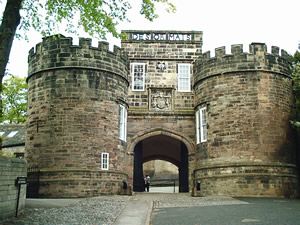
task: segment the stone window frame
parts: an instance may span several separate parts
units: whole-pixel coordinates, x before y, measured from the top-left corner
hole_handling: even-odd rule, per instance
[[[104,170],[109,170],[109,153],[105,152],[104,151],[101,155],[101,169]]]
[[[178,63],[177,66],[178,82],[177,80],[178,86],[178,92],[191,92],[191,64],[189,63]],[[183,80],[187,80],[188,86],[187,85],[183,85],[182,82]],[[183,67],[187,67],[187,69],[182,70]],[[184,71],[184,73],[181,72]],[[189,73],[186,73],[187,72]]]
[[[202,107],[197,110],[196,113],[195,118],[196,116],[196,144],[202,143],[207,141],[207,107],[205,106],[206,107]]]
[[[145,91],[145,81],[146,67],[146,63],[134,62],[135,63],[131,63],[131,67],[132,83],[132,91]],[[135,79],[137,77],[137,73],[136,75],[135,72],[140,72],[142,73],[141,78],[142,79],[138,79],[142,81],[142,84],[138,86],[142,88],[140,89],[135,88],[136,84]],[[135,67],[138,67],[136,66],[141,66],[142,71],[135,71]],[[137,78],[136,80],[138,80]]]
[[[128,114],[127,109],[124,105],[120,104],[119,107],[120,107],[119,112],[119,137],[122,141],[126,142],[127,140],[127,118]]]

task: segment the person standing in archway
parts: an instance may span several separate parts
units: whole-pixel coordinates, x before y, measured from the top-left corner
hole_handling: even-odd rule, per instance
[[[150,176],[148,175],[146,175],[146,183],[145,181],[146,185],[147,192],[149,192],[150,180]]]
[[[146,188],[146,176],[144,176],[144,191],[148,190]]]

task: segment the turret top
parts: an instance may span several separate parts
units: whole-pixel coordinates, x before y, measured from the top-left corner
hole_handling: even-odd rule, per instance
[[[243,51],[243,45],[231,45],[231,54],[226,54],[226,50],[225,47],[215,48],[215,57],[210,57],[210,51],[204,53],[199,56],[195,63],[194,69],[194,73],[195,83],[196,83],[211,76],[213,76],[227,73],[252,71],[261,71],[279,74],[290,78],[290,65],[288,60],[288,56],[287,51],[281,50],[281,55],[279,54],[280,50],[278,46],[271,46],[271,53],[267,53],[267,46],[263,43],[253,43],[249,45],[249,53]]]
[[[29,63],[28,76],[44,71],[62,69],[75,69],[73,68],[82,69],[99,70],[114,73],[127,79],[128,75],[128,55],[115,45],[113,51],[109,51],[109,44],[106,42],[98,42],[98,47],[92,47],[92,40],[89,38],[79,38],[79,45],[73,45],[73,39],[59,35],[44,37],[42,42],[37,44],[35,49],[33,48],[30,50],[28,60]]]

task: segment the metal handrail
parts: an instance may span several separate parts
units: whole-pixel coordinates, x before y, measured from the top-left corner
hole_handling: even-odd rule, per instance
[[[170,183],[173,187],[174,191],[175,194],[176,181],[178,180],[173,179],[175,180],[165,179],[158,179],[160,180],[155,180],[150,183],[150,186],[166,186],[168,185],[169,187]],[[156,182],[161,182],[163,183],[156,184]]]

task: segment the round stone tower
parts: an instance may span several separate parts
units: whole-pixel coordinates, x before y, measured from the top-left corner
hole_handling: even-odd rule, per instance
[[[205,120],[206,124],[205,131],[207,136],[196,145],[196,163],[194,175],[196,182],[200,184],[203,195],[257,196],[278,196],[293,197],[297,196],[298,180],[296,166],[296,156],[293,136],[289,123],[292,101],[292,83],[288,63],[285,59],[286,52],[282,50],[279,56],[279,47],[272,47],[272,53],[268,55],[265,44],[257,43],[251,43],[249,53],[243,53],[243,45],[233,45],[229,56],[225,52],[225,47],[216,49],[215,57],[211,58],[209,51],[200,56],[194,67],[195,110],[206,109],[201,112],[206,114]]]
[[[125,162],[125,156],[126,142],[120,139],[120,113],[127,111],[128,73],[128,60],[126,55],[122,53],[120,48],[114,46],[114,51],[110,53],[107,42],[100,42],[97,48],[91,46],[91,39],[80,39],[78,47],[72,44],[72,39],[61,35],[46,38],[36,46],[36,50],[31,50],[29,54],[28,99],[27,135],[26,144],[26,157],[29,169],[37,167],[40,173],[39,197],[80,197],[93,196],[101,194],[115,194],[119,192],[122,186],[122,181],[128,178]]]

